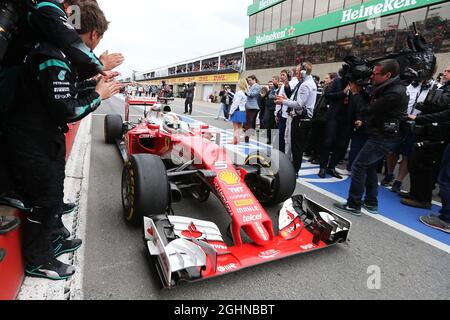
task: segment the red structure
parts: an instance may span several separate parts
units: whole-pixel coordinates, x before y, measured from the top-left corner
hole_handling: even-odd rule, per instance
[[[0,300],[12,300],[16,298],[20,290],[20,288],[24,279],[24,264],[21,253],[21,226],[15,230],[0,236]],[[80,123],[69,124],[69,131],[66,135],[66,147],[67,145],[66,159],[68,159],[73,146]],[[0,207],[0,215],[7,216],[15,215],[22,220],[24,219],[19,211],[5,207]]]

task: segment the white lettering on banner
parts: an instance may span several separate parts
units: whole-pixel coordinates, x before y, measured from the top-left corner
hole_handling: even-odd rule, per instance
[[[280,1],[281,0],[261,0],[259,3],[259,10],[261,10],[272,5],[273,4],[274,4]]]
[[[247,207],[237,208],[236,210],[238,214],[244,214],[248,213],[257,212],[259,211],[259,208],[256,204],[255,206]]]
[[[263,43],[270,42],[270,41],[282,39],[286,37],[286,34],[288,30],[288,28],[286,28],[282,31],[278,31],[280,32],[275,31],[270,34],[267,34],[259,36],[256,37],[256,45]]]
[[[255,214],[253,215],[247,215],[243,217],[243,222],[246,223],[257,221],[260,221],[262,218],[262,214]]]
[[[342,11],[342,16],[341,23],[345,23],[350,22],[354,20],[371,17],[375,15],[380,15],[383,13],[387,13],[394,10],[405,8],[412,6],[417,5],[417,0],[385,0],[384,3],[379,3],[371,6],[361,5],[360,9],[350,9]]]

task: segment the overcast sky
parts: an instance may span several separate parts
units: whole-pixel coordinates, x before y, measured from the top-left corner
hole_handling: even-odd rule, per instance
[[[99,46],[95,51],[99,55],[107,49],[111,52],[122,52],[127,60],[118,70],[124,78],[130,76],[132,70],[142,71],[163,66],[185,60],[243,45],[244,41],[248,36],[249,28],[248,29],[249,19],[246,13],[248,6],[252,4],[253,0],[194,0],[190,1],[182,0],[129,0],[123,1],[97,0],[110,23],[110,27]]]

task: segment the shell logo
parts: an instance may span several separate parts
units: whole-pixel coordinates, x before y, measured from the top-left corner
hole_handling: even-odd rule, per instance
[[[224,171],[220,172],[218,177],[220,181],[221,181],[226,184],[232,186],[230,185],[235,185],[239,183],[241,179],[240,178],[238,174],[232,171]]]

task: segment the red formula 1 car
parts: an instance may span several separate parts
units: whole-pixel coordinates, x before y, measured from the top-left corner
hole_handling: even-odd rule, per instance
[[[250,155],[240,164],[233,162],[224,147],[219,146],[220,134],[203,125],[193,128],[179,116],[171,112],[170,107],[147,99],[136,100],[128,98],[126,102],[126,118],[124,123],[120,115],[108,115],[105,119],[105,140],[109,143],[117,143],[125,163],[122,178],[122,196],[125,218],[130,223],[140,225],[144,220],[144,236],[148,252],[156,266],[164,287],[171,288],[183,283],[214,277],[256,265],[346,242],[351,225],[349,221],[304,196],[292,196],[296,185],[295,173],[292,164],[284,154],[270,148],[267,153],[257,152]],[[183,197],[190,197],[202,202],[207,200],[212,192],[224,205],[232,220],[229,230],[230,238],[228,243],[215,223],[175,215],[172,208],[173,203],[181,201]],[[263,207],[285,203],[280,211],[278,224],[274,224]],[[144,105],[144,116],[136,122],[130,122],[129,111],[130,105]],[[210,213],[206,219],[213,219],[214,215]]]

